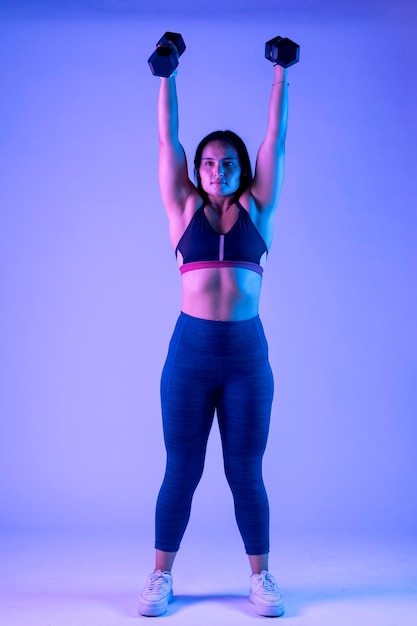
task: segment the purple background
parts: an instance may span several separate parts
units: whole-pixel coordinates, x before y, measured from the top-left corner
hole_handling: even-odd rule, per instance
[[[416,276],[417,178],[417,28],[413,3],[342,3],[338,11],[307,3],[273,11],[265,0],[252,15],[248,2],[242,15],[222,11],[221,2],[186,15],[180,2],[177,16],[154,16],[128,3],[92,2],[55,13],[47,3],[1,3],[0,52],[1,63],[0,310],[0,495],[2,528],[141,529],[151,536],[155,501],[165,466],[159,405],[159,377],[180,304],[180,278],[169,242],[167,224],[158,189],[156,105],[159,81],[150,74],[146,61],[161,34],[167,29],[182,32],[187,45],[178,76],[181,139],[191,162],[198,139],[215,128],[231,128],[243,136],[253,160],[264,133],[272,70],[263,57],[263,42],[280,33],[301,43],[301,62],[290,70],[290,111],[285,184],[276,221],[275,239],[265,274],[261,314],[269,342],[276,387],[272,427],[264,466],[273,517],[273,531],[411,532],[417,528],[416,470],[417,320]],[[193,522],[236,534],[231,497],[223,473],[218,433],[212,429],[205,474],[194,499]]]

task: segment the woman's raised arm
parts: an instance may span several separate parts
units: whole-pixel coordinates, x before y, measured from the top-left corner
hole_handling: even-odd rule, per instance
[[[285,147],[288,113],[288,92],[287,69],[275,64],[269,106],[267,132],[258,152],[256,163],[254,179],[250,187],[250,191],[260,212],[268,216],[274,213],[277,207],[284,176]]]
[[[185,152],[179,141],[178,132],[179,125],[178,114],[178,106],[175,77],[166,78],[161,78],[158,106],[159,152],[159,182],[163,201],[167,211],[170,216],[180,215],[184,211],[186,200],[194,187],[189,179]]]

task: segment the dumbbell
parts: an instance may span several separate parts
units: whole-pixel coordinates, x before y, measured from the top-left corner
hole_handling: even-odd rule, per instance
[[[276,64],[280,65],[285,68],[291,66],[299,61],[300,47],[299,45],[287,38],[278,36],[266,42],[265,47],[265,57],[275,65]]]
[[[168,77],[171,75],[178,65],[178,59],[182,54],[186,48],[183,38],[179,33],[166,32],[156,44],[156,49],[148,60],[149,67],[154,75],[162,77]]]

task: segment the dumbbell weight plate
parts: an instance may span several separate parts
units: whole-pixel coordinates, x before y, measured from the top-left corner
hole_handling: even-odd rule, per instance
[[[171,75],[178,65],[178,57],[184,52],[186,47],[182,36],[178,33],[166,32],[157,43],[156,49],[148,60],[149,67],[154,75],[162,77],[168,77]]]
[[[278,64],[284,67],[288,67],[298,62],[299,60],[300,46],[288,38],[285,38],[278,36],[266,42],[265,47],[265,57],[274,64]]]
[[[178,56],[182,55],[186,48],[184,40],[181,34],[172,32],[166,32],[157,43],[157,47],[162,44],[166,44],[171,45],[169,44],[173,43],[178,52]]]

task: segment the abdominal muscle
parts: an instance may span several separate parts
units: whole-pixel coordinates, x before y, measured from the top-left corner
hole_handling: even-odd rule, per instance
[[[222,267],[224,268],[206,268],[188,271],[182,275],[182,311],[189,315],[203,319],[222,321],[238,321],[252,318],[258,315],[260,294],[262,282],[262,277],[255,272],[241,268]]]

